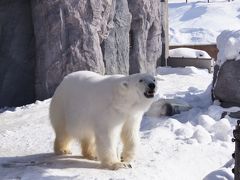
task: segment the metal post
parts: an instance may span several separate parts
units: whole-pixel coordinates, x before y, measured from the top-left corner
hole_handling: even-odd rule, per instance
[[[235,130],[233,130],[233,134],[234,138],[233,137],[232,141],[235,142],[235,154],[234,152],[233,157],[235,160],[235,165],[233,170],[234,176],[234,180],[240,180],[240,120],[238,120],[237,123]]]
[[[169,43],[168,22],[168,0],[161,0],[161,25],[162,30],[161,34],[162,44],[162,54],[160,58],[157,63],[157,66],[165,66],[167,65],[167,61],[169,54]]]

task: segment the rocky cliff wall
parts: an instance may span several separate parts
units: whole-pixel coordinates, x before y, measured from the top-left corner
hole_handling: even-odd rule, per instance
[[[74,71],[83,70],[88,70],[97,72],[103,74],[114,74],[118,73],[125,74],[141,72],[154,72],[158,61],[160,60],[162,46],[161,35],[161,6],[160,1],[150,0],[4,0],[0,2],[0,50],[1,54],[0,59],[0,107],[5,106],[17,106],[33,102],[37,99],[43,100],[52,96],[57,86],[62,80],[64,76]]]

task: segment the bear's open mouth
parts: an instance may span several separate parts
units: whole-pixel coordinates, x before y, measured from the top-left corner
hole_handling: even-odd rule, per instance
[[[149,98],[153,98],[154,96],[155,91],[153,90],[149,90],[145,92],[144,93],[145,97]]]

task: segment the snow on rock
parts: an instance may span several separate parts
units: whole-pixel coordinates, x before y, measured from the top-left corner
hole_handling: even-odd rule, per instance
[[[240,30],[237,31],[232,31],[226,30],[222,32],[221,33],[217,38],[217,47],[219,50],[219,52],[217,58],[217,64],[221,66],[226,60],[240,60]],[[239,28],[240,29],[240,25]]]
[[[190,48],[175,48],[177,49],[173,49],[169,50],[169,56],[172,57],[177,57],[192,58],[202,58],[211,59],[211,58],[208,53],[202,50],[198,50]]]
[[[207,144],[211,142],[212,140],[211,136],[208,131],[205,130],[202,126],[198,125],[196,128],[196,130],[193,135],[192,138],[195,138],[199,143],[203,143]]]

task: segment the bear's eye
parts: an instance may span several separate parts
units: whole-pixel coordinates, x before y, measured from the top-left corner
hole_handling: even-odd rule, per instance
[[[155,82],[155,79],[152,80]]]
[[[139,81],[140,83],[144,81],[142,80],[141,78]]]

